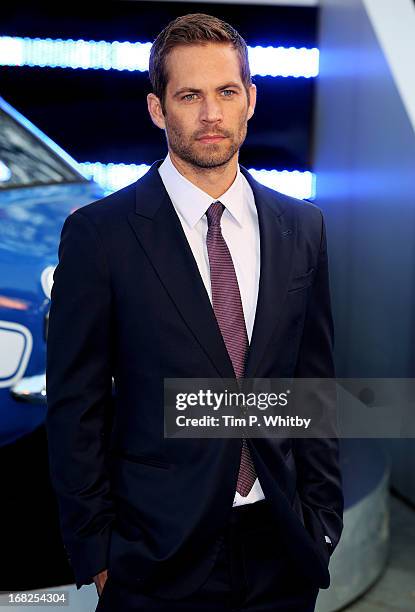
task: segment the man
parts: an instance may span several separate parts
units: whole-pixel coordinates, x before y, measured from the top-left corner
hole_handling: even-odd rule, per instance
[[[157,38],[151,50],[150,75],[153,91],[147,97],[151,120],[166,133],[168,155],[137,182],[68,216],[63,226],[50,310],[47,360],[48,432],[51,474],[59,502],[63,537],[79,588],[95,580],[99,596],[98,610],[192,610],[313,610],[319,587],[329,587],[328,560],[341,535],[343,506],[337,439],[247,438],[180,439],[164,437],[163,382],[165,378],[333,377],[332,331],[324,224],[319,208],[260,186],[238,163],[238,154],[255,108],[256,88],[251,82],[245,42],[231,26],[209,15],[185,15],[170,23]],[[115,389],[115,408],[112,416],[112,377]]]

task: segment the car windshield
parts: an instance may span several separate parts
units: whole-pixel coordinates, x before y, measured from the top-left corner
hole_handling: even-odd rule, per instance
[[[0,98],[0,189],[14,188],[18,187],[40,185],[86,181],[85,177],[76,168],[76,163],[61,149],[39,130],[35,128],[32,124]]]

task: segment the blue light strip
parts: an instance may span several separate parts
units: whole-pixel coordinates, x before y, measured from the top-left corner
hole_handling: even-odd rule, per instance
[[[150,42],[143,43],[73,40],[29,38],[0,36],[0,65],[9,66],[50,67],[57,68],[117,70],[122,71],[147,71],[151,44]],[[270,46],[266,47],[256,46],[248,48],[249,58],[252,75],[290,77],[317,77],[319,70],[319,50],[315,48],[275,47]]]
[[[315,196],[315,176],[312,172],[265,170],[250,169],[249,171],[254,178],[263,184],[276,190],[296,198],[303,199],[313,199]],[[110,192],[121,188],[135,181],[146,173],[151,166],[143,164],[138,165],[132,164],[105,164],[98,162],[85,162],[80,164],[86,175],[91,177],[105,189]]]

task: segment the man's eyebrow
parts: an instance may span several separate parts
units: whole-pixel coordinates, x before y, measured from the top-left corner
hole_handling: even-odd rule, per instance
[[[173,97],[176,97],[186,92],[189,93],[201,93],[203,89],[200,89],[189,86],[190,87],[183,87],[177,90],[173,95]],[[228,82],[228,83],[221,85],[216,88],[217,92],[231,87],[236,89],[241,90],[241,87],[238,83],[234,82]]]
[[[197,93],[201,93],[202,91],[203,90],[192,87],[183,87],[179,89],[172,95],[175,97],[185,92]]]
[[[217,88],[219,90],[230,88],[230,87],[233,88],[240,90],[242,89],[241,85],[235,82],[230,82]]]

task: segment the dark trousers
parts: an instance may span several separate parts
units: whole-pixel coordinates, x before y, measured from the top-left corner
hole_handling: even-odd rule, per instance
[[[281,541],[267,501],[262,500],[256,503],[233,507],[230,521],[221,537],[222,543],[214,567],[204,583],[193,593],[179,600],[168,600],[128,588],[109,575],[95,612],[134,612],[155,610],[169,612],[229,612],[233,611],[256,612],[313,612],[319,589],[299,573]]]

